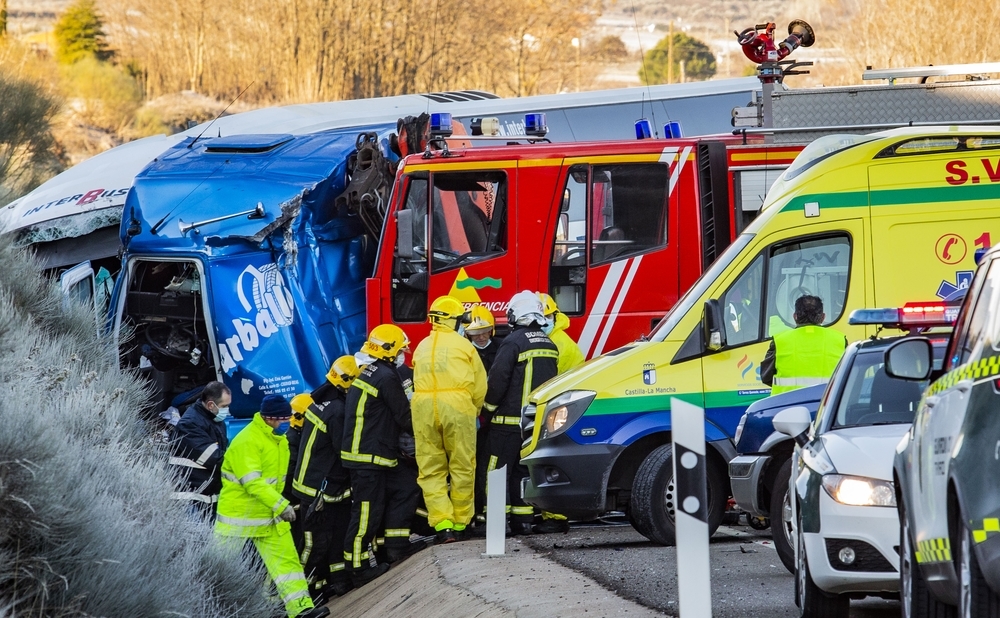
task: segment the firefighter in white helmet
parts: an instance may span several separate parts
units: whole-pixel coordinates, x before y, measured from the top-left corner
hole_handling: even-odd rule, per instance
[[[522,407],[526,404],[530,393],[541,384],[557,375],[558,349],[541,329],[546,322],[541,302],[533,292],[523,291],[512,296],[507,313],[508,323],[513,329],[501,344],[489,373],[485,409],[490,421],[489,449],[490,455],[488,471],[507,465],[507,503],[510,508],[511,535],[531,534],[534,509],[523,501],[520,494],[521,479],[527,476],[527,470],[520,462],[520,452],[522,441],[520,425]],[[495,492],[501,488],[487,488]]]

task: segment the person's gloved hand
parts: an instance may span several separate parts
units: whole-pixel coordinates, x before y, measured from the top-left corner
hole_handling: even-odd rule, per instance
[[[288,504],[282,512],[277,518],[282,521],[293,522],[296,520],[296,514],[292,506]]]

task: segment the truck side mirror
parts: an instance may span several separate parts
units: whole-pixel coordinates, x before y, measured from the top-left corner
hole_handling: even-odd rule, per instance
[[[918,381],[924,380],[929,377],[933,367],[933,351],[931,342],[924,338],[907,338],[896,343],[889,347],[885,354],[885,371],[888,376],[905,380]]]
[[[703,318],[702,323],[706,348],[710,351],[717,351],[726,346],[726,339],[722,311],[718,300],[714,299],[710,299],[705,301]]]
[[[801,406],[796,406],[782,410],[776,414],[772,422],[776,431],[793,438],[801,446],[807,442],[806,433],[812,421],[811,415],[807,407]]]
[[[396,252],[398,257],[402,259],[414,259],[413,230],[413,213],[410,209],[401,210],[396,213],[396,233],[397,237],[396,246]]]

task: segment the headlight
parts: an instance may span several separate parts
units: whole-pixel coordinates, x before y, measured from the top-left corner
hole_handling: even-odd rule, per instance
[[[559,435],[567,430],[582,416],[596,396],[594,391],[569,391],[556,397],[546,404],[545,418],[543,424],[541,438],[549,438]]]
[[[893,482],[863,477],[834,474],[829,474],[822,477],[823,485],[828,494],[836,501],[846,505],[890,507],[895,508],[896,504]]]
[[[746,423],[748,414],[744,414],[741,418],[738,424],[734,437],[734,444],[738,445]]]

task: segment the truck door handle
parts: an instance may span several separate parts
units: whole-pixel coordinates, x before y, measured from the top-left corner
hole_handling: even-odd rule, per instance
[[[964,394],[968,393],[971,389],[973,385],[973,380],[969,379],[965,379],[960,381],[955,384],[956,389],[961,393]]]

